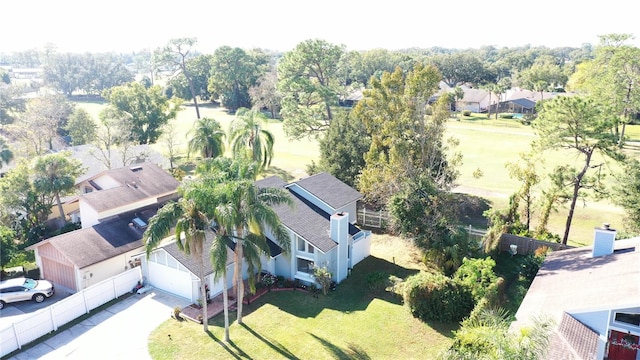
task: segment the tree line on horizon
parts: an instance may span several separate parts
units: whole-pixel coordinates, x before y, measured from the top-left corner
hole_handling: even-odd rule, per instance
[[[285,132],[290,139],[314,138],[320,141],[321,160],[309,166],[309,172],[328,171],[365,194],[368,202],[379,207],[391,207],[391,194],[410,193],[412,188],[446,190],[456,181],[460,154],[446,155],[455,146],[442,136],[449,98],[433,102],[440,80],[452,85],[466,83],[500,92],[508,86],[522,85],[539,90],[566,88],[584,93],[597,108],[596,115],[606,113],[614,117],[598,130],[611,129],[616,136],[608,142],[622,144],[626,125],[638,111],[637,86],[624,81],[637,75],[637,48],[624,45],[631,35],[614,34],[604,37],[598,47],[585,46],[579,49],[515,48],[448,51],[440,49],[393,52],[381,49],[362,52],[346,51],[345,47],[320,40],[303,41],[292,51],[277,55],[222,46],[212,54],[199,54],[196,50],[197,38],[172,39],[164,47],[136,55],[138,81],[131,81],[133,72],[126,76],[127,66],[111,57],[109,61],[94,61],[105,54],[59,54],[49,51],[44,69],[45,83],[66,95],[81,94],[99,95],[110,104],[97,122],[69,106],[63,96],[48,96],[28,101],[15,93],[15,83],[0,87],[9,96],[0,96],[4,102],[1,131],[15,141],[19,139],[33,156],[49,151],[56,136],[68,135],[74,145],[83,143],[99,134],[110,134],[99,138],[103,149],[155,143],[162,137],[182,101],[192,101],[199,119],[198,101],[218,101],[231,112],[245,108],[266,110],[274,117],[282,119]],[[560,190],[573,186],[572,194],[551,191],[543,212],[546,218],[565,199],[571,199],[573,209],[576,199],[599,183],[580,171],[570,177],[572,169],[566,168],[554,180]],[[530,227],[531,196],[520,194],[526,203],[516,202],[506,219],[493,218],[492,223],[502,222],[500,230],[534,234]],[[104,66],[109,65],[116,83],[94,79],[83,86],[69,84],[82,78],[82,63],[93,64],[84,68],[103,75],[111,73]],[[356,89],[363,89],[363,99],[352,108],[342,106],[344,99]],[[393,178],[394,174],[409,174],[413,184]],[[394,225],[397,232],[412,227],[399,220]],[[456,219],[455,215],[444,212],[430,215],[445,219]],[[594,149],[578,148],[579,153],[591,156]],[[570,224],[569,220],[562,241],[566,243]],[[592,182],[570,183],[577,178]],[[614,154],[607,144],[604,153]],[[523,222],[514,216],[522,212]],[[399,212],[403,202],[396,199]],[[426,215],[419,212],[417,222]],[[172,74],[162,79],[159,73]],[[414,159],[407,163],[406,153]],[[422,235],[435,229],[423,229]],[[587,170],[594,165],[587,162]]]

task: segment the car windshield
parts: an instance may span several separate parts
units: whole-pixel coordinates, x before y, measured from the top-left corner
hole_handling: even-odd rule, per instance
[[[23,286],[30,289],[34,289],[37,285],[37,281],[32,279],[25,279],[25,281],[23,284]]]

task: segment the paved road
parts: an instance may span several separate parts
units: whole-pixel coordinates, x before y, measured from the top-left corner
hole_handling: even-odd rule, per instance
[[[188,300],[176,297],[160,290],[155,289],[143,295],[133,295],[94,315],[69,329],[65,330],[41,343],[19,353],[7,360],[59,359],[150,359],[147,348],[148,336],[157,326],[169,318],[174,307],[179,306],[183,307],[189,304]]]

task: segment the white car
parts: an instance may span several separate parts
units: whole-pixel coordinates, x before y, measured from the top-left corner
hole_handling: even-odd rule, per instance
[[[11,303],[21,301],[32,300],[38,303],[42,302],[47,298],[51,297],[55,293],[54,285],[50,282],[46,280],[36,280],[28,278],[15,278],[0,282],[0,309],[3,309],[6,303]]]

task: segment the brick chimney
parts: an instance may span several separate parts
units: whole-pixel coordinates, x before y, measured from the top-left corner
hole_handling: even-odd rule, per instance
[[[616,230],[610,227],[609,223],[605,223],[600,227],[596,227],[594,231],[594,240],[592,252],[592,257],[596,257],[601,256],[608,255],[612,254],[614,250],[614,246],[616,235]]]
[[[331,239],[338,243],[338,250],[337,255],[336,270],[334,275],[338,282],[339,282],[346,278],[348,274],[348,249],[349,235],[348,231],[349,227],[349,214],[345,212],[338,212],[330,216],[330,231]]]

